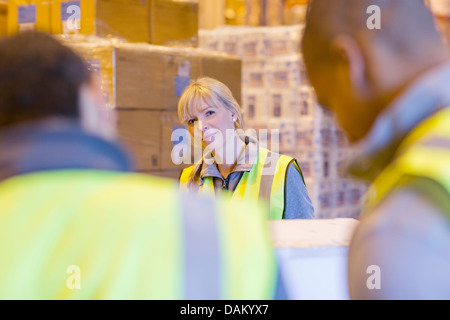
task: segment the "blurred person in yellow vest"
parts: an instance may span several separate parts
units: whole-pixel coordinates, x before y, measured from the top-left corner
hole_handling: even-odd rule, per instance
[[[210,194],[224,192],[235,198],[241,198],[254,201],[264,201],[269,208],[269,218],[274,220],[287,219],[309,219],[314,218],[314,211],[299,164],[295,158],[265,148],[259,143],[255,132],[244,131],[242,110],[229,88],[223,83],[213,78],[203,77],[191,82],[184,91],[179,101],[178,112],[180,121],[187,125],[192,142],[202,149],[201,158],[194,160],[195,164],[183,170],[180,176],[180,189]]]
[[[285,297],[264,216],[267,209],[242,202],[181,194],[175,182],[133,172],[132,159],[116,137],[114,118],[103,106],[99,86],[82,59],[51,36],[37,32],[25,32],[0,40],[0,215],[0,299],[272,299]]]
[[[348,172],[358,178],[371,181],[373,185],[367,195],[367,205],[350,246],[348,273],[351,299],[450,299],[450,291],[450,193],[450,72],[449,53],[435,27],[432,15],[422,0],[314,0],[310,7],[302,47],[309,79],[315,89],[319,103],[333,110],[357,152],[348,167]]]

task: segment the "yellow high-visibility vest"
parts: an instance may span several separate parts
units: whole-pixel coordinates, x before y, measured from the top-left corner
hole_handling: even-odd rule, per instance
[[[231,197],[240,198],[253,201],[266,201],[269,211],[269,219],[276,220],[283,219],[285,208],[285,181],[288,167],[292,162],[301,174],[300,168],[297,162],[294,158],[284,155],[277,154],[263,148],[259,148],[258,155],[255,163],[250,171],[243,174]],[[188,190],[196,165],[194,165],[183,170],[180,176],[180,188],[183,190]],[[198,192],[213,196],[215,195],[213,177],[206,177],[203,184],[199,188]]]
[[[176,184],[168,180],[144,175],[92,170],[53,170],[21,175],[0,182],[0,299],[57,299],[112,299],[217,300],[260,300],[273,299],[276,292],[278,270],[266,220],[261,213],[263,208],[246,202],[215,197],[200,200],[180,192]]]
[[[377,178],[372,185],[368,192],[367,205],[368,209],[373,208],[394,189],[411,180],[411,178],[420,177],[428,178],[438,183],[450,193],[450,109],[446,108],[427,119],[414,129],[403,141],[399,147],[394,160]]]

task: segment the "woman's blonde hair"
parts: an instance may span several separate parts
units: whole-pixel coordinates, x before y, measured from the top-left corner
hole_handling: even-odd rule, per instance
[[[202,101],[209,106],[217,108],[220,106],[225,107],[236,115],[236,121],[235,123],[237,128],[243,128],[243,111],[230,90],[225,84],[215,79],[207,77],[203,77],[193,81],[187,86],[179,100],[178,107],[178,113],[179,119],[183,124],[193,117],[193,111],[197,106],[199,101]]]

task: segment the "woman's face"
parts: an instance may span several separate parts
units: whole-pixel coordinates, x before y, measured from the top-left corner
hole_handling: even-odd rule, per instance
[[[211,151],[223,147],[229,136],[234,134],[235,128],[233,119],[234,115],[233,112],[222,106],[211,106],[207,104],[201,99],[193,109],[192,116],[187,122],[190,134],[198,141],[201,141],[203,149],[207,147]]]

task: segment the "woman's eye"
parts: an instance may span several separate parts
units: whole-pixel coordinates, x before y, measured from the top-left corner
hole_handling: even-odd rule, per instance
[[[212,110],[208,111],[207,110],[206,115],[209,116],[215,113],[213,112],[215,111],[210,111]]]
[[[195,119],[191,119],[187,121],[188,126],[189,125],[193,125],[195,123]]]

